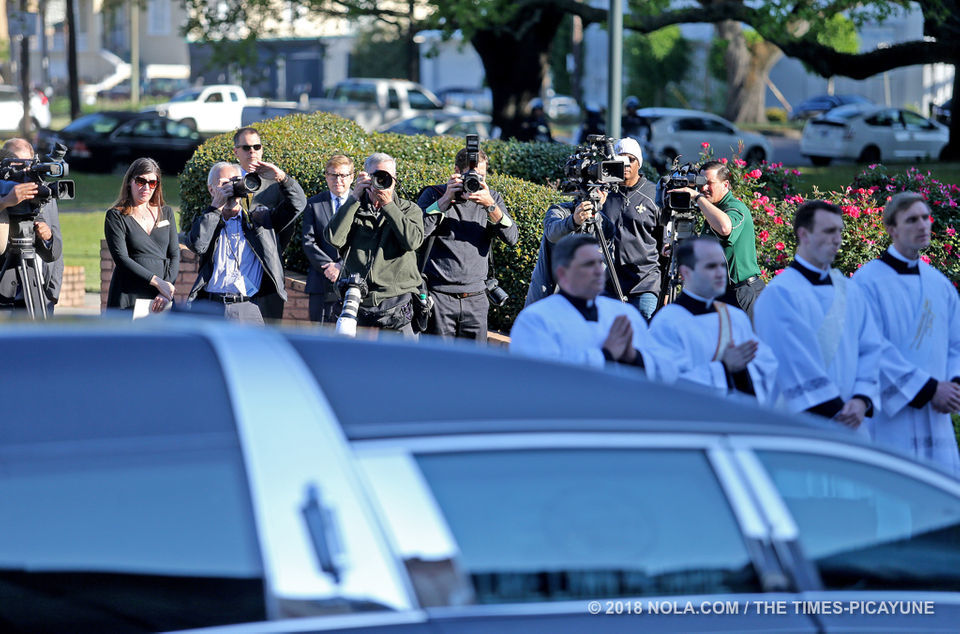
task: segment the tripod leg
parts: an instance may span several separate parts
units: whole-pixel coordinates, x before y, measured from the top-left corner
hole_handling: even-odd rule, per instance
[[[47,319],[47,310],[45,296],[43,290],[43,284],[42,265],[39,257],[35,255],[27,257],[21,257],[17,267],[17,275],[27,311],[31,319]]]

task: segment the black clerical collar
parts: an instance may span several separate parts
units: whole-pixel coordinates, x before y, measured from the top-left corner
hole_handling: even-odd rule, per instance
[[[598,321],[598,312],[595,300],[588,300],[570,295],[562,289],[558,289],[558,293],[568,300],[578,311],[583,316],[585,320],[594,322]]]
[[[687,310],[695,316],[713,313],[717,311],[713,299],[707,300],[703,298],[693,296],[685,289],[675,301],[677,305]]]
[[[891,247],[880,255],[880,260],[892,268],[897,273],[901,275],[919,275],[919,270],[918,261],[909,262],[899,258],[891,252]]]
[[[803,275],[812,285],[832,285],[832,281],[829,274],[823,277],[823,272],[819,270],[810,268],[795,259],[789,264],[789,268],[793,268]]]

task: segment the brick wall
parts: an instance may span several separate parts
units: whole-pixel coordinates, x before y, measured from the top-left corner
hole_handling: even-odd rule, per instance
[[[288,273],[285,280],[285,285],[288,296],[284,311],[283,321],[287,323],[309,323],[308,311],[309,303],[309,296],[304,292],[306,280],[306,275],[295,273]],[[175,283],[176,290],[175,299],[176,303],[185,303],[187,296],[197,277],[198,259],[196,255],[185,246],[181,246],[179,275]],[[114,267],[114,263],[107,247],[105,240],[101,240],[101,269],[100,273],[101,287],[100,293],[101,309],[105,309],[108,291]]]
[[[61,288],[57,306],[60,307],[81,307],[84,305],[85,293],[85,269],[81,266],[65,266]]]

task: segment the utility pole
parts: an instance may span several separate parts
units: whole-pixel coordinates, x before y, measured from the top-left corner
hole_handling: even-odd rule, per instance
[[[138,104],[140,99],[140,25],[140,8],[139,1],[136,0],[130,4],[130,87],[131,91],[130,94],[131,103]]]
[[[30,106],[30,94],[31,90],[30,86],[29,65],[29,42],[28,29],[24,28],[19,36],[20,38],[19,68],[20,72],[20,88],[23,105],[23,118],[20,123],[21,131],[21,136],[26,139],[31,139],[32,122]],[[25,19],[27,15],[27,0],[20,0],[20,7],[21,14]]]
[[[77,51],[76,36],[77,30],[75,10],[75,0],[66,0],[66,23],[67,27],[66,34],[68,79],[70,102],[71,119],[77,119],[80,115],[80,110],[79,85],[77,66]]]
[[[622,80],[622,57],[623,23],[622,0],[610,0],[608,27],[609,53],[608,76],[608,97],[607,132],[609,137],[617,138],[621,136]]]

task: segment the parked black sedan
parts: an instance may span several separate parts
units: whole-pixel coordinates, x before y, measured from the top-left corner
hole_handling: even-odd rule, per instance
[[[184,125],[156,114],[121,111],[103,111],[82,116],[59,131],[49,132],[41,137],[41,143],[62,142],[68,147],[67,161],[73,170],[88,171],[122,171],[137,157],[150,157],[157,161],[165,173],[178,174],[203,140],[198,133]]]

